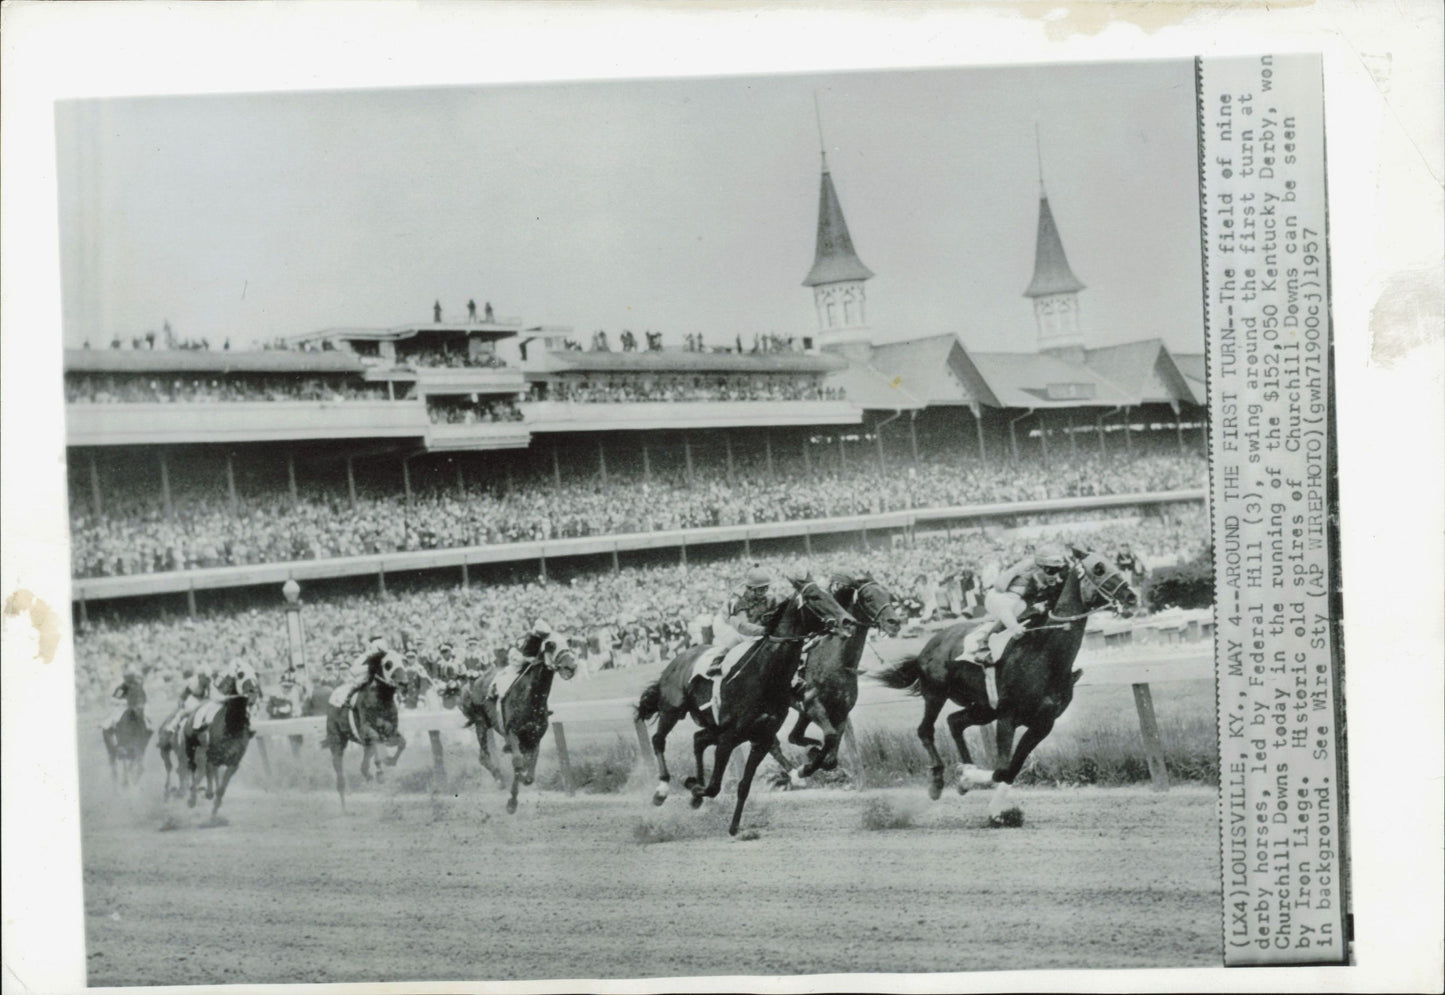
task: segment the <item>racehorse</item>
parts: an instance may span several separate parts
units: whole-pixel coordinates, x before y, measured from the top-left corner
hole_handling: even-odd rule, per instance
[[[213,801],[211,819],[215,821],[229,782],[239,765],[254,733],[250,725],[250,709],[259,700],[261,693],[259,679],[248,665],[244,665],[216,680],[216,688],[222,695],[221,699],[204,702],[162,732],[160,746],[167,769],[167,798],[169,794],[170,753],[178,748],[184,751],[184,763],[179,766],[179,786],[175,794],[187,793],[187,807],[194,807],[201,781],[204,777],[206,798]]]
[[[147,699],[144,689],[137,683],[128,685],[125,698],[126,708],[116,723],[102,730],[102,737],[108,756],[113,782],[124,788],[138,781],[142,772],[144,751],[152,735],[144,719],[144,708]],[[118,766],[120,779],[117,783]]]
[[[668,795],[670,777],[665,760],[666,735],[685,713],[700,727],[693,737],[697,774],[683,782],[692,794],[691,805],[697,809],[705,797],[717,797],[731,752],[745,741],[751,744],[728,833],[736,835],[756,768],[773,746],[790,707],[792,681],[807,637],[820,633],[851,632],[856,620],[822,587],[810,578],[791,580],[797,595],[781,602],[763,621],[764,633],[753,642],[722,681],[717,717],[712,714],[712,679],[694,673],[696,660],[712,647],[690,647],[669,664],[658,681],[645,688],[636,707],[636,717],[644,722],[656,714],[658,722],[651,740],[658,765],[660,783],[652,799],[661,805]],[[708,746],[716,746],[711,779],[704,785],[704,752]]]
[[[565,681],[573,678],[578,666],[576,655],[565,638],[554,634],[547,637],[539,654],[522,665],[522,669],[498,697],[491,697],[491,691],[502,671],[494,671],[477,676],[463,690],[457,706],[466,719],[464,726],[474,729],[478,743],[480,764],[502,785],[502,772],[490,757],[487,730],[496,730],[505,743],[504,751],[512,754],[513,775],[506,811],[515,814],[520,784],[533,784],[539,747],[549,725],[548,699],[555,675],[560,674]]]
[[[898,635],[903,623],[903,614],[895,597],[869,574],[836,576],[832,585],[833,597],[858,621],[851,636],[831,635],[819,640],[806,655],[802,667],[802,694],[792,705],[798,712],[798,719],[788,737],[789,744],[810,747],[806,763],[794,773],[776,740],[771,753],[789,777],[806,778],[816,771],[836,769],[838,747],[842,731],[857,700],[859,667],[869,630],[876,627],[891,638]],[[817,724],[824,737],[821,742],[803,735],[809,724]]]
[[[346,703],[341,688],[336,689],[328,703],[325,737],[320,745],[330,751],[342,808],[345,812],[345,780],[342,767],[344,753],[348,743],[355,742],[362,746],[361,773],[365,780],[372,781],[371,765],[375,759],[377,781],[383,776],[383,759],[377,756],[378,746],[394,746],[396,751],[384,760],[385,766],[395,766],[407,743],[400,732],[397,699],[409,680],[407,668],[393,656],[389,656],[378,673]]]
[[[990,706],[983,666],[960,657],[971,623],[958,624],[934,635],[917,655],[905,658],[876,676],[886,686],[924,697],[924,715],[917,732],[932,761],[929,797],[939,799],[943,786],[943,761],[934,744],[934,726],[946,700],[961,705],[946,721],[961,758],[957,789],[963,794],[970,784],[1001,786],[990,807],[990,820],[998,824],[1005,810],[1008,791],[1031,752],[1047,736],[1072,699],[1074,685],[1083,672],[1071,669],[1081,647],[1088,617],[1107,608],[1127,617],[1137,604],[1137,596],[1117,568],[1100,555],[1071,548],[1071,564],[1062,589],[1047,617],[1013,639],[997,664],[997,706]],[[962,734],[967,727],[996,722],[1001,755],[1013,754],[1006,768],[990,771],[974,766]],[[1026,726],[1025,734],[1013,745],[1016,727]]]

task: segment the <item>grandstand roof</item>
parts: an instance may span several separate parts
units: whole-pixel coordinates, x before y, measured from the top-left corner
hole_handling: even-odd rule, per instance
[[[1046,196],[1041,196],[1038,225],[1035,270],[1032,280],[1024,295],[1028,297],[1035,297],[1080,291],[1086,286],[1073,274],[1066,258],[1059,233]]]
[[[1000,406],[1007,408],[1060,408],[1103,405],[1114,406],[1139,403],[1139,398],[1131,395],[1111,380],[1088,366],[1072,363],[1050,354],[998,353],[969,353],[970,358]]]
[[[1171,352],[1170,356],[1183,376],[1196,402],[1201,405],[1206,404],[1206,356],[1202,353],[1187,353]]]
[[[842,359],[828,354],[788,353],[699,352],[677,349],[665,349],[637,352],[564,350],[546,352],[536,368],[541,372],[727,372],[750,373],[829,373],[842,370],[846,365]]]
[[[846,281],[865,280],[874,275],[856,255],[838,197],[825,161],[821,181],[815,260],[812,268],[803,282],[803,286],[816,286]]]
[[[909,340],[875,345],[872,352],[872,365],[926,405],[990,404],[995,403],[955,334],[950,333]]]
[[[1142,403],[1169,403],[1180,399],[1193,401],[1194,395],[1184,375],[1160,339],[1147,339],[1115,346],[1085,350],[1085,364],[1108,378],[1128,393],[1137,396]]]
[[[67,349],[63,358],[66,372],[83,373],[345,373],[361,372],[363,367],[359,359],[348,353],[336,351],[270,350],[243,351],[178,350],[101,350]]]
[[[523,328],[521,322],[503,321],[487,322],[448,322],[424,324],[411,324],[386,328],[347,326],[337,326],[289,337],[286,341],[298,343],[331,339],[372,341],[403,340],[423,334],[478,335],[501,338],[518,334]]]
[[[843,388],[848,401],[863,409],[882,410],[916,410],[926,406],[925,401],[915,395],[903,386],[903,378],[897,375],[889,376],[870,364],[855,363],[828,377],[827,386]]]

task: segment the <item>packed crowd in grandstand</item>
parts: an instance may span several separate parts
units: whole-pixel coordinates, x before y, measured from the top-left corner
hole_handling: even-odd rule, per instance
[[[842,388],[828,387],[811,378],[787,378],[776,376],[746,378],[704,377],[693,375],[656,376],[646,381],[619,382],[565,381],[533,384],[533,399],[595,403],[709,401],[764,401],[841,400],[846,396]]]
[[[314,678],[332,681],[360,650],[364,639],[380,629],[397,648],[416,648],[425,660],[445,641],[454,645],[460,659],[487,660],[512,643],[539,617],[576,638],[587,672],[666,659],[705,636],[704,626],[740,585],[750,561],[734,560],[700,565],[626,568],[614,573],[595,573],[564,582],[434,587],[383,596],[350,597],[305,604],[304,614]],[[1149,569],[1195,556],[1208,545],[1208,523],[1202,505],[1174,505],[1163,515],[1138,518],[1138,510],[1118,509],[1116,522],[1061,523],[1004,536],[977,531],[919,537],[913,546],[821,554],[811,558],[764,558],[759,561],[776,576],[801,565],[822,576],[835,571],[869,571],[923,619],[959,613],[971,603],[959,580],[966,570],[983,583],[1025,553],[1028,544],[1059,538],[1109,554],[1127,541]],[[118,622],[98,619],[76,633],[77,687],[81,703],[93,703],[109,695],[121,670],[129,665],[152,671],[146,682],[154,695],[174,694],[183,668],[244,657],[264,673],[276,673],[287,658],[286,636],[278,608]]]
[[[442,401],[429,401],[428,413],[432,423],[449,424],[483,424],[517,422],[523,420],[523,413],[516,403],[508,399],[486,401],[446,403]]]
[[[70,403],[183,403],[208,402],[311,401],[387,400],[387,384],[339,378],[299,377],[294,375],[160,376],[147,378],[130,374],[124,375],[71,373],[65,377],[66,400]]]
[[[465,349],[449,349],[437,346],[410,349],[404,352],[398,351],[397,364],[415,369],[420,368],[501,368],[507,365],[503,359],[494,352],[482,352],[474,355]]]
[[[345,490],[302,489],[294,501],[287,490],[241,495],[234,511],[219,479],[211,489],[178,494],[169,515],[160,507],[156,493],[134,478],[119,482],[98,516],[80,496],[71,503],[72,574],[79,577],[128,575],[199,568],[561,538],[819,518],[917,508],[1198,488],[1206,483],[1207,463],[1199,454],[1104,455],[1080,453],[1061,467],[1036,458],[1015,463],[984,463],[961,457],[936,457],[906,471],[883,476],[872,461],[845,469],[783,464],[772,473],[744,458],[731,476],[717,459],[699,462],[690,481],[678,470],[651,474],[650,479],[613,472],[605,485],[592,475],[556,482],[549,476],[522,477],[510,489],[418,491],[409,503],[397,492],[360,493],[353,507]]]

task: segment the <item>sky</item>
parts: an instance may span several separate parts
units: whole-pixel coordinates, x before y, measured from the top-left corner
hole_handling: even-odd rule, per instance
[[[954,332],[975,350],[1030,351],[1035,343],[1031,304],[1022,294],[1032,276],[1040,167],[1071,266],[1087,287],[1079,299],[1088,342],[1096,346],[1159,336],[1176,352],[1203,351],[1193,64],[1183,61],[534,85],[105,99],[57,105],[64,337],[68,347],[143,334],[168,320],[179,336],[243,344],[341,326],[384,327],[430,321],[435,299],[449,318],[462,318],[469,298],[528,324],[571,325],[584,342],[593,329],[661,330],[669,346],[698,331],[713,345],[763,332],[802,336],[817,327],[811,290],[800,285],[813,260],[820,172],[818,104],[828,160],[858,255],[876,275],[867,285],[870,324],[878,341]]]

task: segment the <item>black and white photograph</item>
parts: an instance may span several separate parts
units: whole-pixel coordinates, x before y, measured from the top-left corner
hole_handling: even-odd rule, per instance
[[[1324,59],[1258,53],[785,71],[63,96],[52,103],[55,257],[60,452],[69,607],[6,581],[7,681],[22,620],[36,656],[73,661],[63,733],[72,769],[85,986],[688,982],[728,978],[745,987],[823,976],[914,976],[916,985],[1008,973],[1356,964],[1354,727],[1347,739],[1341,534],[1354,526],[1335,429],[1336,355],[1348,380],[1353,347],[1331,302]]]

